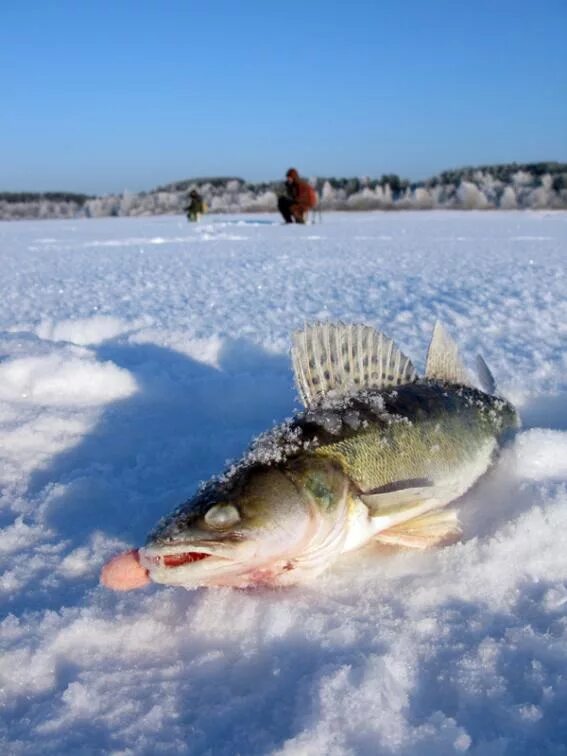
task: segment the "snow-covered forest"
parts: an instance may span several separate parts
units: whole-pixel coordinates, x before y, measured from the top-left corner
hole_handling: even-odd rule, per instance
[[[349,179],[317,178],[309,179],[319,195],[321,210],[490,209],[567,209],[567,165],[555,163],[494,166],[446,171],[426,181],[412,183],[393,174],[374,179],[366,177]],[[255,212],[272,212],[276,210],[278,194],[284,192],[281,182],[250,183],[238,178],[205,178],[175,182],[148,192],[114,194],[96,197],[58,192],[41,194],[0,192],[0,219],[100,217],[115,216],[146,216],[183,213],[190,189],[196,189],[202,194],[210,211],[216,213]]]

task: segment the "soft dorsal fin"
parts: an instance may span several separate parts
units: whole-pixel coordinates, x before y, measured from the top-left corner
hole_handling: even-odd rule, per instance
[[[493,395],[495,395],[497,390],[496,382],[487,364],[481,355],[478,353],[476,360],[477,372],[479,379],[481,389],[486,393]]]
[[[325,323],[317,323],[293,334],[292,358],[297,388],[306,407],[312,407],[323,397],[332,392],[338,395],[344,395],[365,389],[383,389],[415,381],[417,375],[412,363],[396,346],[392,340],[368,326]]]
[[[458,347],[439,320],[437,319],[427,354],[425,378],[470,386],[471,382],[468,373],[459,356]]]

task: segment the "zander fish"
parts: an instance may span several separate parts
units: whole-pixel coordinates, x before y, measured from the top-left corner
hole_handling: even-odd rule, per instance
[[[257,438],[241,461],[202,487],[197,494],[159,523],[144,547],[115,557],[103,569],[101,582],[111,589],[126,590],[153,582],[186,587],[215,586],[288,585],[311,579],[333,564],[338,557],[371,541],[417,548],[453,542],[462,534],[455,512],[445,507],[466,492],[488,469],[502,440],[519,424],[514,406],[496,395],[494,380],[482,358],[478,358],[481,391],[472,386],[455,344],[440,323],[436,324],[428,352],[424,379],[419,377],[410,361],[389,338],[365,325],[316,324],[294,334],[292,357],[297,386],[306,411]]]

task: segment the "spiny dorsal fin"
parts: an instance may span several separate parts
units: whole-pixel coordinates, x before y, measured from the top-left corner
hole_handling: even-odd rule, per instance
[[[379,390],[411,382],[418,376],[410,361],[396,346],[392,340],[368,326],[325,323],[317,323],[293,334],[292,358],[297,388],[306,407],[312,407],[323,397],[332,392],[343,395],[370,388]]]
[[[439,320],[435,324],[427,355],[425,378],[451,383],[463,384],[470,386],[471,382],[468,373],[459,356],[458,347]]]

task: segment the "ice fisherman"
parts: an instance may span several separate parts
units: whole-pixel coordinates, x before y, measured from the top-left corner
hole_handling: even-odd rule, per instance
[[[295,168],[290,168],[286,174],[286,194],[278,197],[278,208],[286,223],[305,223],[308,210],[317,206],[317,195],[315,191],[306,180],[302,179]]]
[[[189,221],[194,222],[198,221],[205,211],[205,204],[201,195],[194,189],[189,193],[189,203],[185,210]]]

